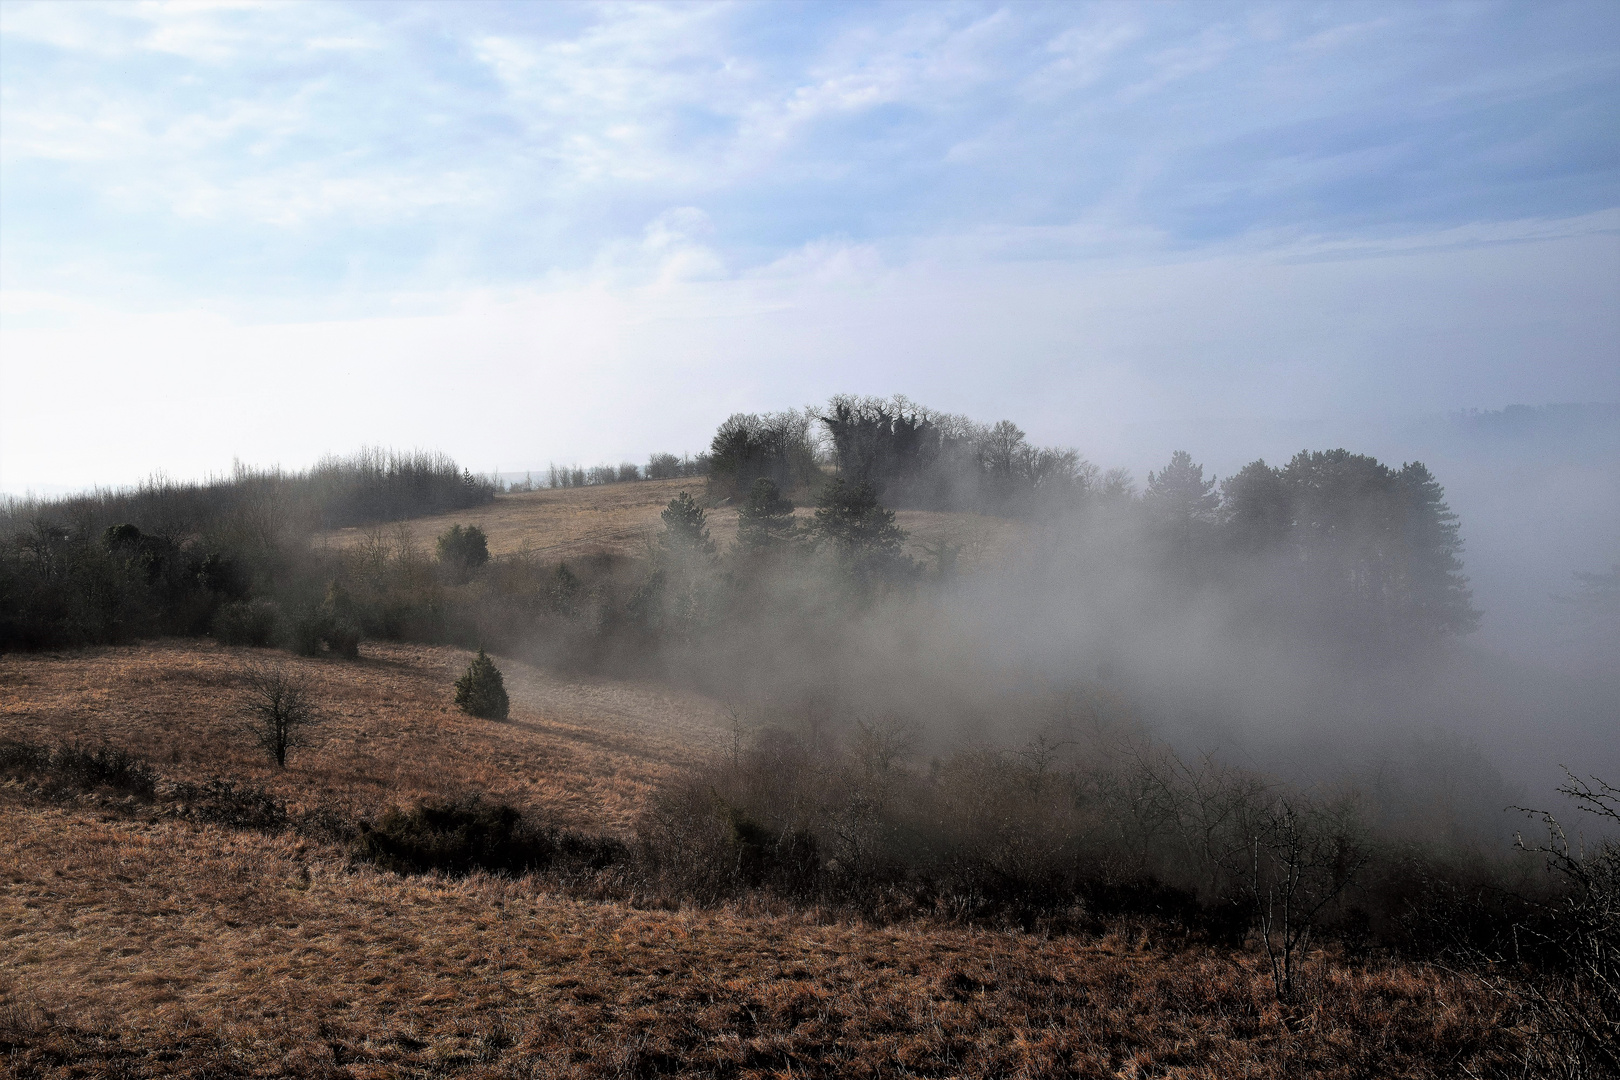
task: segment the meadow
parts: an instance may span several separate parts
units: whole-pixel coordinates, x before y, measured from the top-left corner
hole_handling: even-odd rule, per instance
[[[467,655],[458,649],[365,644],[360,662],[288,658],[312,679],[327,717],[319,744],[277,772],[243,740],[233,721],[233,692],[256,651],[173,639],[142,646],[0,659],[0,738],[115,743],[154,763],[163,779],[151,801],[102,792],[50,798],[15,779],[0,790],[0,1058],[15,1076],[858,1076],[1335,1077],[1484,1075],[1508,1068],[1528,1035],[1515,1002],[1479,977],[1388,957],[1354,956],[1335,943],[1311,956],[1308,993],[1296,1004],[1279,1004],[1261,954],[1211,945],[1149,918],[1098,921],[1086,932],[1022,932],[926,918],[883,923],[755,896],[712,906],[596,899],[545,877],[394,875],[364,864],[346,844],[291,827],[269,832],[182,820],[165,807],[166,784],[224,776],[271,791],[294,811],[326,807],[346,816],[474,788],[559,821],[627,836],[649,793],[674,770],[714,752],[727,734],[723,704],[648,683],[557,676],[507,663],[513,711],[508,722],[475,721],[450,707],[450,682]]]

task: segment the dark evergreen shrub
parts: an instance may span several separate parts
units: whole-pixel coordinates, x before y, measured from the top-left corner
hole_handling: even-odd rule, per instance
[[[484,650],[480,649],[476,657],[455,685],[455,704],[464,711],[479,718],[503,720],[508,717],[509,701],[502,675]]]
[[[297,654],[303,656],[318,656],[331,628],[331,616],[320,607],[311,606],[294,613],[288,624],[288,647]]]
[[[487,563],[490,557],[485,533],[477,526],[464,526],[457,524],[440,536],[436,541],[437,557],[441,563],[461,573],[469,573]]]
[[[350,622],[338,620],[331,625],[326,639],[328,647],[333,654],[349,659],[357,659],[359,655],[358,647],[361,637],[359,629]]]

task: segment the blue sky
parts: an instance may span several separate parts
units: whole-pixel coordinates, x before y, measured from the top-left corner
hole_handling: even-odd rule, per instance
[[[722,4],[718,5],[89,3],[0,6],[0,488],[128,482],[158,468],[188,476],[243,460],[297,465],[368,442],[440,446],[477,468],[521,468],[694,448],[730,410],[788,407],[840,390],[899,393],[987,420],[1014,416],[1039,438],[1134,462],[1126,428],[1216,416],[1285,419],[1412,415],[1468,407],[1620,397],[1620,4]]]

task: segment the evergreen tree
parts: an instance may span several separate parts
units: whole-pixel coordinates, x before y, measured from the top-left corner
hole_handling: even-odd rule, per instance
[[[1481,614],[1471,606],[1472,597],[1459,555],[1462,549],[1458,516],[1445,503],[1443,489],[1424,465],[1414,462],[1405,464],[1396,476],[1403,499],[1403,536],[1405,543],[1405,600],[1409,617],[1427,630],[1466,634],[1476,628]]]
[[[1286,537],[1292,522],[1292,497],[1279,470],[1267,466],[1264,460],[1255,460],[1222,483],[1222,507],[1226,536],[1237,547],[1248,550],[1259,550],[1280,542]]]
[[[706,513],[687,491],[681,491],[660,514],[664,526],[659,538],[660,544],[665,551],[670,553],[712,555],[716,550],[706,526]]]
[[[487,563],[490,559],[486,535],[479,526],[464,526],[457,524],[438,537],[436,543],[437,556],[440,562],[464,574],[469,573]]]
[[[1195,464],[1187,451],[1179,450],[1173,453],[1169,463],[1161,472],[1148,474],[1144,501],[1150,512],[1156,516],[1178,545],[1184,547],[1192,542],[1194,530],[1213,523],[1220,500],[1214,491],[1216,478],[1204,479],[1202,465]]]
[[[455,704],[465,712],[480,718],[502,720],[508,718],[509,702],[502,675],[482,647],[476,657],[455,684]]]
[[[819,497],[812,530],[817,540],[827,542],[834,552],[857,577],[903,573],[913,569],[912,561],[902,553],[907,534],[895,524],[893,511],[880,506],[872,485],[864,482],[852,487],[839,478],[824,487]]]
[[[782,550],[798,536],[800,531],[794,519],[794,505],[781,494],[776,484],[766,477],[755,479],[747,501],[739,508],[736,550],[743,554],[758,555]]]

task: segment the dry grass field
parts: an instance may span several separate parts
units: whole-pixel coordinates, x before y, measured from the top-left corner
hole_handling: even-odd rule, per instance
[[[397,525],[333,530],[321,539],[336,548],[356,547],[380,537],[392,541],[402,528],[415,548],[431,552],[436,538],[455,524],[476,525],[486,533],[492,555],[527,553],[549,560],[577,558],[600,552],[631,556],[646,552],[660,526],[659,514],[676,494],[686,489],[701,499],[706,486],[703,479],[672,479],[505,494],[486,507],[411,520]],[[961,546],[966,560],[988,558],[1015,541],[1021,528],[1017,522],[974,514],[898,511],[896,522],[909,533],[911,554],[926,558],[929,546],[943,539]],[[737,532],[735,509],[722,506],[708,511],[711,534],[722,547],[729,545]],[[801,507],[798,517],[808,520],[813,510]]]
[[[1442,971],[1319,962],[1311,1005],[1280,1009],[1257,957],[1167,946],[1127,926],[1099,938],[1046,938],[917,923],[884,928],[751,911],[648,911],[550,896],[530,880],[401,878],[350,865],[340,852],[300,840],[8,805],[0,851],[0,1043],[13,1076],[622,1076],[1429,1077],[1478,1075],[1501,1063],[1515,1041],[1505,1001]]]
[[[0,656],[0,736],[40,743],[106,742],[150,760],[169,779],[198,782],[219,775],[267,788],[299,809],[322,803],[352,816],[383,805],[477,789],[576,827],[625,829],[639,807],[638,801],[667,773],[715,747],[729,732],[723,706],[690,693],[645,683],[553,675],[504,658],[500,661],[513,703],[510,720],[496,724],[466,716],[453,706],[453,682],[470,658],[462,649],[367,642],[359,662],[300,658],[268,650],[232,649],[204,641],[173,641],[60,655]],[[242,731],[238,701],[246,667],[267,659],[308,677],[325,720],[318,729],[319,747],[292,756],[289,770],[277,770]]]
[[[1521,1040],[1509,1002],[1462,977],[1434,969],[1316,956],[1307,1006],[1278,1006],[1261,957],[1161,938],[1148,926],[1121,921],[1101,937],[1003,933],[924,921],[877,927],[823,913],[749,908],[646,910],[559,895],[541,879],[402,877],[374,870],[337,844],[119,812],[117,804],[44,804],[13,787],[0,789],[0,1064],[15,1077],[304,1076],[610,1076],[1443,1077],[1499,1072]],[[727,733],[721,704],[653,685],[567,679],[503,661],[514,703],[510,722],[474,721],[450,707],[450,682],[468,658],[455,649],[366,644],[360,662],[274,657],[311,677],[325,712],[324,741],[278,772],[257,757],[231,720],[242,667],[262,654],[189,640],[81,653],[0,658],[0,738],[111,743],[149,758],[169,780],[223,775],[267,787],[297,806],[332,805],[353,813],[475,787],[584,828],[623,832],[660,778],[711,750]]]

